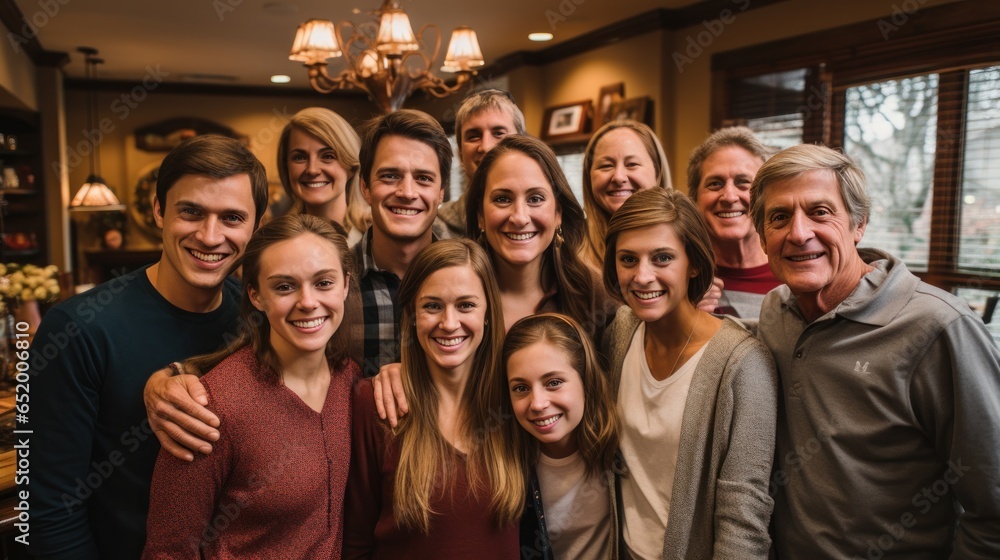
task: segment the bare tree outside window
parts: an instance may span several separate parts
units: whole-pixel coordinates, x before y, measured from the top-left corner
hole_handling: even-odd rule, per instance
[[[937,119],[938,75],[931,74],[856,86],[846,90],[844,149],[846,153],[856,160],[866,173],[872,202],[872,215],[862,245],[883,249],[898,256],[913,270],[926,271],[928,267],[929,242]]]

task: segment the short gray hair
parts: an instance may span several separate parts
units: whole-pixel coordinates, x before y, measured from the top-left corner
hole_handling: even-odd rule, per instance
[[[698,191],[702,178],[702,166],[705,160],[718,150],[728,147],[737,147],[742,148],[762,162],[766,162],[774,152],[767,147],[756,137],[751,129],[743,126],[721,128],[713,133],[696,148],[692,151],[689,161],[687,172],[689,195],[693,200],[697,200]]]
[[[756,230],[763,239],[764,213],[764,190],[771,183],[795,178],[807,172],[817,170],[827,170],[833,173],[837,180],[845,207],[850,216],[850,226],[855,229],[869,220],[871,203],[868,195],[864,172],[856,163],[843,153],[824,146],[803,144],[783,150],[768,160],[758,171],[751,187],[750,196],[750,213]]]

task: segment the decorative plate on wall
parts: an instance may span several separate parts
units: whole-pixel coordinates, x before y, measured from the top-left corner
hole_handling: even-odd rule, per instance
[[[153,210],[153,198],[156,192],[156,184],[160,163],[155,163],[145,168],[140,174],[133,192],[131,202],[129,206],[131,217],[141,230],[158,239],[162,237],[162,231],[155,222]]]

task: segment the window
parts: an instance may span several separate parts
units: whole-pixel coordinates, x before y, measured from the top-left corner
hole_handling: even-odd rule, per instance
[[[803,114],[807,107],[804,102],[805,85],[807,70],[803,68],[794,70],[747,77],[738,81],[734,89],[732,114],[726,125],[732,126],[739,125],[750,127],[765,145],[779,150],[799,144],[803,141]]]
[[[557,160],[567,180],[572,191],[580,205],[583,205],[582,185],[583,171],[583,163],[585,146],[578,151],[564,153],[557,155]]]
[[[936,74],[859,85],[846,90],[844,134],[844,149],[865,171],[872,203],[871,216],[862,245],[886,250],[904,261],[912,271],[928,270],[930,225],[936,134],[938,78]]]
[[[450,178],[449,191],[446,195],[446,200],[453,201],[457,200],[464,191],[466,184],[465,173],[461,163],[461,158],[456,139],[454,134],[449,134],[448,136],[453,152],[452,166],[450,172]]]
[[[873,215],[862,244],[884,249],[897,256],[927,282],[969,298],[1000,293],[1000,4],[960,4],[917,8],[902,25],[885,26],[884,18],[712,55],[713,127],[742,123],[753,129],[766,143],[781,147],[800,142],[819,143],[841,148],[861,165],[867,175]]]
[[[961,195],[961,209],[958,265],[962,270],[1000,272],[1000,65],[969,71],[968,102],[966,122]]]
[[[1000,296],[1000,292],[982,290],[970,288],[960,288],[955,291],[957,296],[961,297],[969,303],[973,310],[985,320],[990,320],[986,325],[988,330],[997,344],[1000,345],[1000,310],[996,309],[997,305],[997,301]]]

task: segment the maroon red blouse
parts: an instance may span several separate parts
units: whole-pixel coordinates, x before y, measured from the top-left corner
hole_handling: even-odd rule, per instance
[[[361,373],[355,362],[347,360],[333,374],[322,412],[316,412],[284,385],[271,385],[259,377],[260,367],[250,348],[242,348],[202,378],[210,397],[210,407],[221,419],[221,436],[209,456],[198,455],[192,463],[179,460],[161,450],[153,476],[144,558],[234,558],[339,558],[342,544],[343,500],[350,459],[352,385]]]
[[[488,492],[471,493],[467,482],[465,456],[456,450],[452,483],[453,495],[432,500],[432,508],[440,514],[432,517],[430,534],[398,527],[393,514],[393,497],[400,450],[376,413],[371,383],[366,380],[357,384],[354,397],[353,452],[345,510],[344,558],[400,559],[405,558],[464,559],[475,558],[479,560],[499,559],[514,560],[519,559],[518,528],[517,523],[500,528],[491,512]]]

